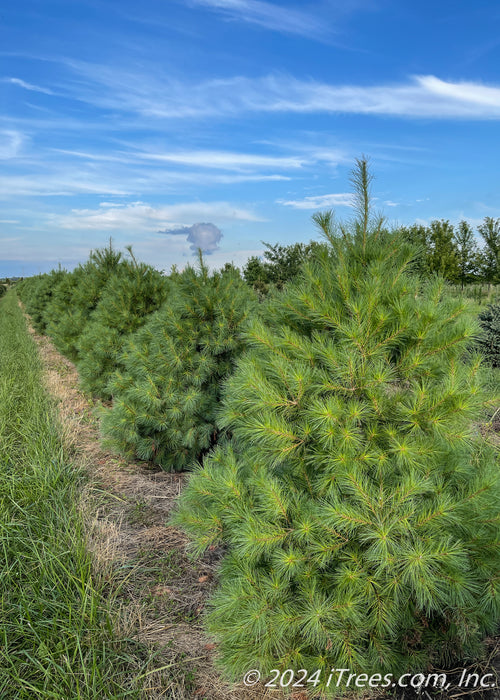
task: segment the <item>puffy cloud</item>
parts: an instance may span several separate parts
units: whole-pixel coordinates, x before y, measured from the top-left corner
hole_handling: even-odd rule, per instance
[[[221,230],[212,223],[196,223],[191,226],[185,226],[178,229],[159,231],[161,233],[171,235],[182,235],[186,236],[186,240],[191,244],[191,250],[196,251],[200,248],[204,254],[211,254],[219,249],[219,243],[223,236]]]

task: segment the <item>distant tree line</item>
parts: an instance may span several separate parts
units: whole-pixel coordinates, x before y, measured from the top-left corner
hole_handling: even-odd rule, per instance
[[[437,273],[451,283],[463,285],[474,283],[500,284],[500,218],[485,217],[484,221],[476,228],[483,245],[479,244],[478,239],[471,224],[464,219],[455,227],[447,219],[432,220],[429,225],[417,224],[397,227],[404,238],[415,246],[416,252],[414,267],[418,273],[427,276]],[[295,243],[287,245],[264,243],[265,249],[262,257],[253,256],[248,259],[242,271],[244,279],[261,297],[265,297],[272,288],[282,289],[284,285],[298,275],[303,264],[317,254],[325,247],[325,243],[311,241],[307,243]],[[232,263],[227,263],[221,271],[239,273]],[[8,283],[20,278],[0,280]]]
[[[262,296],[266,295],[272,286],[281,290],[285,283],[298,275],[304,262],[308,260],[326,244],[311,240],[309,243],[296,243],[286,246],[275,244],[264,243],[266,248],[262,258],[255,256],[250,257],[243,269],[244,280],[249,284]]]
[[[401,231],[406,238],[418,247],[416,263],[419,272],[425,275],[437,273],[450,282],[463,286],[470,283],[485,282],[492,284],[500,284],[500,218],[487,217],[476,229],[484,245],[480,246],[470,223],[463,220],[455,227],[446,219],[434,220],[428,225],[416,224],[401,227]]]
[[[456,227],[446,219],[432,220],[429,225],[417,224],[398,227],[404,238],[415,246],[416,252],[414,267],[418,273],[427,276],[437,273],[451,283],[463,285],[484,282],[492,284],[500,284],[500,218],[488,217],[476,228],[483,245],[479,244],[478,239],[471,224],[463,219]],[[264,243],[266,249],[261,257],[251,256],[243,268],[243,277],[261,296],[265,296],[272,287],[282,289],[284,284],[297,276],[303,263],[318,253],[325,244],[314,241],[307,243],[296,243],[287,245]]]

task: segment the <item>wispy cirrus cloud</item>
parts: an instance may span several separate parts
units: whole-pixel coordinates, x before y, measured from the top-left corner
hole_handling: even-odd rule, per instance
[[[1,82],[4,82],[18,86],[26,90],[45,94],[50,95],[54,95],[53,91],[47,88],[41,87],[25,81],[21,79],[13,77],[2,78]]]
[[[350,193],[335,193],[323,195],[308,196],[298,200],[278,200],[277,203],[297,209],[306,210],[311,210],[329,207],[345,206],[352,207],[353,205],[353,195]]]
[[[128,150],[100,152],[102,153],[56,148],[50,149],[55,153],[90,161],[129,164],[143,164],[147,162],[155,164],[160,168],[162,163],[212,170],[221,170],[244,174],[254,174],[257,178],[270,179],[288,179],[277,174],[273,175],[255,172],[261,169],[273,169],[282,170],[299,169],[311,162],[311,158],[297,155],[289,156],[276,156],[254,153],[248,153],[211,150],[199,150],[166,152],[141,150],[139,144],[130,143]],[[320,160],[327,159],[320,156]]]
[[[77,194],[103,194],[121,196],[132,194],[126,189],[121,188],[112,182],[95,174],[75,173],[75,168],[54,171],[49,167],[40,175],[11,174],[0,177],[0,200],[8,200],[14,197],[23,196],[38,197],[69,196]]]
[[[33,153],[24,154],[23,159],[19,158],[23,140],[8,132],[3,134],[0,129],[0,159],[16,161],[15,172],[0,174],[0,200],[7,200],[21,196],[42,197],[89,195],[139,197],[149,194],[186,194],[186,190],[217,185],[229,185],[251,182],[272,182],[287,181],[291,178],[285,174],[264,172],[260,169],[231,169],[228,164],[227,171],[217,168],[204,167],[170,168],[162,167],[162,161],[150,161],[137,155],[132,151],[119,154],[112,152],[95,153],[60,149],[48,149]]]
[[[156,207],[143,202],[135,202],[122,205],[106,202],[96,209],[73,209],[69,214],[59,215],[54,215],[50,221],[59,228],[75,230],[122,231],[146,232],[157,231],[163,229],[162,233],[168,234],[170,229],[175,234],[183,224],[191,225],[193,221],[212,219],[219,221],[263,221],[254,212],[247,208],[239,207],[227,202],[194,202],[180,203]]]
[[[313,15],[297,9],[278,5],[262,0],[189,0],[188,4],[192,6],[202,6],[218,12],[228,19],[250,23],[270,30],[312,38],[322,38],[326,35],[325,23]]]
[[[196,151],[189,151],[165,153],[155,153],[139,152],[137,156],[148,160],[173,163],[182,165],[195,166],[205,168],[238,171],[256,168],[299,169],[307,162],[305,158],[272,156],[257,154],[211,150],[198,150]]]
[[[5,160],[15,158],[19,153],[25,141],[25,135],[16,130],[6,129],[0,129],[0,160]]]
[[[68,86],[68,90],[73,90],[75,99],[90,103],[97,107],[116,110],[155,120],[169,120],[193,118],[231,118],[246,113],[358,114],[404,118],[465,119],[478,120],[500,119],[500,86],[490,85],[469,81],[447,81],[432,75],[411,77],[403,83],[372,85],[332,84],[311,80],[298,79],[288,74],[272,74],[257,78],[238,76],[192,83],[167,76],[154,76],[125,71],[112,67],[72,61],[67,64],[80,78],[76,83]]]

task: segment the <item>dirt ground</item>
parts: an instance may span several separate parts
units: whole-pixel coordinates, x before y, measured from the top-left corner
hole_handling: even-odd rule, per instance
[[[146,699],[171,698],[175,700],[262,700],[283,698],[282,692],[258,686],[247,688],[242,684],[230,685],[222,679],[214,664],[216,647],[203,631],[201,620],[206,601],[214,585],[220,552],[211,550],[201,561],[194,562],[185,554],[186,539],[183,533],[166,523],[186,478],[184,474],[172,474],[153,469],[147,463],[126,461],[102,448],[94,403],[78,389],[78,376],[75,366],[58,352],[47,337],[38,335],[30,329],[42,357],[48,390],[57,402],[64,438],[74,460],[91,475],[89,493],[83,494],[82,505],[88,524],[88,542],[94,556],[97,576],[110,577],[119,587],[118,633],[133,637],[158,653],[154,665],[171,667],[166,671],[150,675]],[[500,700],[500,639],[490,639],[488,660],[474,667],[468,667],[468,673],[494,674],[494,689],[467,689],[457,685],[462,669],[447,671],[451,684],[447,691],[432,689],[395,689],[389,694],[376,693],[378,698],[464,700],[470,697],[475,699]],[[487,427],[493,441],[498,444],[497,425]],[[306,700],[307,694],[298,692],[287,696],[295,700]]]

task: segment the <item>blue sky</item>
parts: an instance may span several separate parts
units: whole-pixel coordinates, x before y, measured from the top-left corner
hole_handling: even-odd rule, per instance
[[[185,264],[201,244],[212,267],[231,260],[240,265],[263,250],[262,241],[289,243],[317,238],[310,216],[319,209],[334,208],[341,219],[349,216],[349,173],[357,156],[369,156],[375,178],[372,195],[389,220],[405,223],[443,218],[479,223],[485,216],[500,216],[499,142],[500,126],[500,5],[495,2],[404,2],[393,0],[304,0],[300,3],[273,0],[21,0],[4,4],[0,12],[0,275],[30,274],[51,269],[60,261],[69,270],[112,236],[117,246],[132,244],[137,256],[163,269]]]

